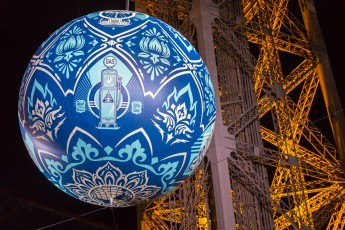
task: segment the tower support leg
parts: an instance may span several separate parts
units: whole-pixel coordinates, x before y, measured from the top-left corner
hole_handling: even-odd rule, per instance
[[[235,229],[235,220],[233,204],[231,193],[231,188],[228,163],[228,159],[230,151],[227,147],[229,144],[228,133],[226,128],[222,122],[222,118],[219,94],[218,93],[219,86],[218,88],[217,70],[212,31],[212,23],[215,17],[219,16],[219,11],[217,7],[213,5],[211,0],[193,0],[192,7],[190,14],[190,19],[196,28],[197,31],[198,47],[199,52],[207,66],[211,76],[216,96],[216,114],[217,118],[215,128],[216,132],[214,134],[213,139],[210,145],[207,155],[211,163],[212,178],[213,184],[215,205],[217,220],[217,229],[222,230],[230,230]],[[231,148],[235,150],[235,141]]]

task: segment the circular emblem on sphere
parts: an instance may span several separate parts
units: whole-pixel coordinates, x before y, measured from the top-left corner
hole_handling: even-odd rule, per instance
[[[107,206],[124,207],[151,200],[167,193],[177,186],[193,172],[204,156],[212,135],[215,118],[215,98],[210,76],[198,53],[188,41],[170,26],[154,18],[144,14],[126,11],[104,11],[83,16],[68,23],[55,32],[41,45],[32,58],[24,75],[20,90],[18,112],[22,136],[31,157],[41,172],[56,186],[73,197],[92,204]]]
[[[107,56],[109,57],[104,58],[104,65],[108,68],[112,68],[116,65],[116,61],[115,57],[111,56]]]

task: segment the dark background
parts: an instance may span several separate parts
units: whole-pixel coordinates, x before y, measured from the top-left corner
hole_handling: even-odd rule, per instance
[[[96,206],[86,204],[71,197],[53,186],[39,171],[31,160],[25,148],[20,135],[17,117],[17,102],[20,83],[26,67],[31,57],[42,42],[58,28],[73,19],[85,14],[106,9],[125,9],[125,0],[78,0],[46,0],[40,0],[14,1],[8,0],[1,2],[0,27],[1,31],[0,35],[1,79],[1,123],[0,128],[1,132],[0,167],[0,229],[38,229],[71,218],[77,217],[100,208]],[[331,1],[315,0],[320,23],[329,54],[338,89],[343,106],[345,102],[343,90],[345,83],[345,63],[343,43],[345,27],[345,2],[341,0]],[[114,216],[109,208],[48,228],[51,229],[136,229],[136,208],[121,208],[113,210]],[[327,114],[316,114],[315,119],[325,116]]]

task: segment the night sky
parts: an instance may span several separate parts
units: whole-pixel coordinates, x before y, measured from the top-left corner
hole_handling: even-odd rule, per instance
[[[31,57],[43,41],[52,33],[61,26],[82,15],[100,10],[125,8],[125,1],[113,0],[79,0],[79,8],[76,0],[61,0],[57,1],[45,0],[22,0],[18,1],[4,1],[0,4],[2,11],[0,16],[1,30],[0,38],[1,44],[1,91],[2,97],[1,122],[0,205],[0,229],[37,229],[99,209],[100,207],[89,205],[73,198],[58,189],[43,176],[35,166],[26,150],[20,134],[17,116],[17,105],[18,95],[21,79]],[[343,42],[345,31],[345,2],[341,0],[329,1],[315,0],[321,26],[342,102],[345,106],[345,97],[343,91],[345,84],[345,62]],[[123,208],[114,210],[115,223],[110,209],[102,210],[48,229],[135,229],[136,223],[136,208]],[[327,114],[318,114],[319,118]]]

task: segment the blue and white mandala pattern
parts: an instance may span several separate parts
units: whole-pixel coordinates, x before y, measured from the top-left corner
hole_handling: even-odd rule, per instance
[[[18,105],[18,113],[23,139],[32,159],[42,173],[59,189],[80,200],[97,205],[120,207],[131,206],[154,199],[167,193],[173,189],[192,173],[202,160],[212,137],[215,118],[215,95],[210,76],[198,53],[189,42],[170,26],[150,16],[136,12],[112,10],[89,14],[69,22],[54,33],[41,45],[32,58],[25,72],[20,89]]]

